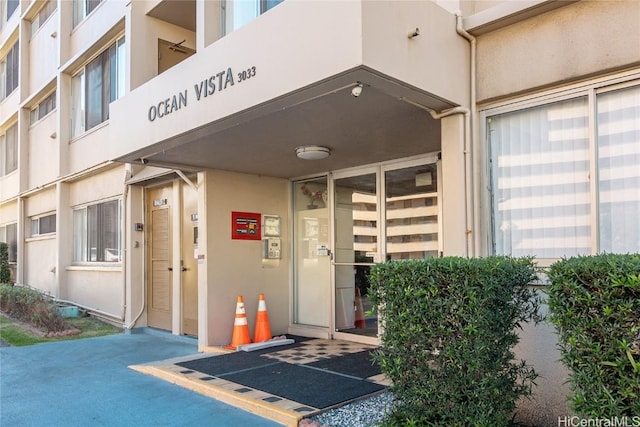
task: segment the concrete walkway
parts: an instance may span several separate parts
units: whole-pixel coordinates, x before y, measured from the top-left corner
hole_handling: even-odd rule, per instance
[[[0,347],[0,426],[116,426],[120,427],[167,426],[243,426],[270,427],[278,424],[151,376],[140,374],[128,366],[197,354],[196,340],[161,334],[134,333],[79,340],[42,344],[24,347]]]

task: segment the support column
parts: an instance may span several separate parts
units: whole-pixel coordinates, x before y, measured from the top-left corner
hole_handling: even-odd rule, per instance
[[[172,274],[172,333],[175,335],[181,335],[182,331],[182,293],[181,250],[182,235],[181,218],[182,201],[181,184],[181,180],[174,180],[172,189],[171,222],[170,226],[172,230],[171,234],[172,238],[171,246]]]
[[[464,115],[458,114],[441,118],[442,189],[442,198],[443,256],[468,256],[467,243],[466,205],[465,162],[464,146],[465,130]]]
[[[207,172],[199,172],[197,176],[198,198],[198,244],[196,249],[197,253],[198,283],[198,347],[199,351],[203,351],[210,344],[208,321],[208,284],[207,251],[208,233],[207,228],[208,224],[207,209],[207,186],[206,184]]]
[[[59,181],[56,185],[56,204],[57,208],[56,217],[56,229],[57,249],[56,264],[55,268],[56,272],[56,293],[59,298],[64,299],[68,299],[67,286],[67,266],[71,265],[72,260],[74,235],[73,212],[69,205],[69,184]]]

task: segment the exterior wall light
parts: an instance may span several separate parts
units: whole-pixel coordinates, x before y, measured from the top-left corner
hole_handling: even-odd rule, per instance
[[[296,155],[298,158],[306,160],[318,160],[326,158],[330,155],[331,151],[329,148],[320,146],[303,146],[295,148]]]

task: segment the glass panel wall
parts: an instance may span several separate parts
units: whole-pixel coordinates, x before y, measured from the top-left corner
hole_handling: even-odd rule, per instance
[[[436,164],[430,164],[389,171],[385,172],[386,228],[386,260],[413,259],[421,259],[438,256],[439,250],[439,212],[437,186],[437,175]]]

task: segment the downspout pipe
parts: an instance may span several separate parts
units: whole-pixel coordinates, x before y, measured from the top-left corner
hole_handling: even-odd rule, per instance
[[[475,135],[476,137],[477,117],[476,107],[477,101],[477,53],[476,38],[463,28],[463,19],[461,13],[457,11],[456,16],[456,32],[470,43],[470,115],[467,129],[468,136],[465,140],[467,144],[464,149],[465,155],[465,172],[467,175],[467,184],[469,193],[467,194],[468,214],[467,236],[471,251],[468,254],[470,257],[480,253],[479,243],[480,239],[472,235],[472,230],[476,230],[476,236],[480,230],[479,215],[475,215],[475,211],[474,207],[480,207],[479,199],[480,195],[475,189],[475,185],[473,179],[473,171],[481,171],[477,161],[478,155],[471,157],[471,153],[474,149]]]

